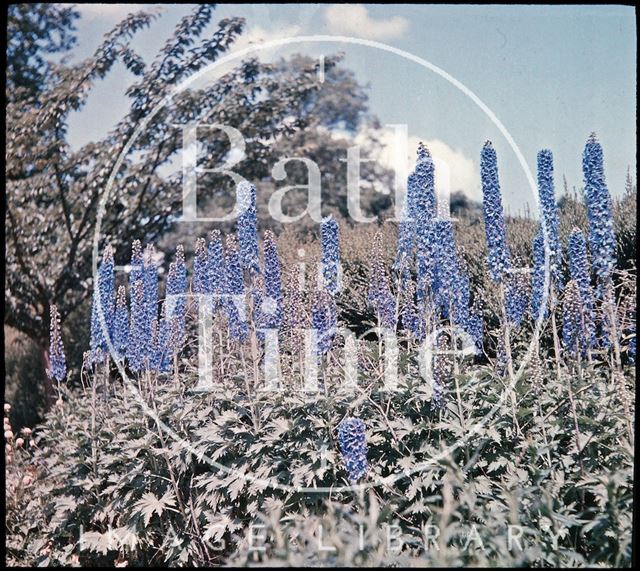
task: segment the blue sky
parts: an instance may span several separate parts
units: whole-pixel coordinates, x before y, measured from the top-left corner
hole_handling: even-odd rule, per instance
[[[604,148],[607,180],[612,194],[622,193],[628,165],[635,176],[635,90],[636,47],[635,12],[628,6],[467,6],[373,5],[225,5],[216,8],[215,21],[233,15],[246,17],[247,25],[242,47],[256,41],[315,34],[340,35],[379,41],[430,61],[473,91],[495,114],[511,134],[535,176],[536,151],[546,147],[554,151],[557,189],[561,190],[563,173],[572,187],[582,185],[581,152],[589,132],[596,131]],[[398,56],[369,47],[336,43],[296,45],[296,51],[318,54],[345,51],[345,65],[353,69],[362,83],[369,85],[370,106],[384,124],[408,124],[411,145],[425,139],[450,170],[452,188],[463,187],[474,199],[479,197],[479,153],[484,140],[492,139],[498,153],[501,180],[507,208],[515,212],[526,202],[533,206],[536,202],[514,153],[495,125],[468,97],[436,74]],[[95,88],[85,109],[71,119],[70,137],[74,147],[105,133],[127,108],[123,92],[131,78],[121,66]],[[130,11],[138,9],[140,5],[78,5],[83,18],[77,23],[79,43],[73,58],[86,57],[95,49],[102,35]],[[176,21],[190,9],[188,5],[163,5],[161,18],[135,39],[134,46],[149,59],[171,34]],[[285,55],[293,50],[286,48],[278,53]]]

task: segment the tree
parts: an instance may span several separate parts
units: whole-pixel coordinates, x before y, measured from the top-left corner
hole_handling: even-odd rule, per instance
[[[33,4],[10,4],[8,8],[7,29],[7,97],[11,99],[23,99],[36,95],[41,91],[51,67],[45,56],[68,51],[76,42],[73,23],[80,16],[74,7],[55,4],[35,3]]]
[[[177,25],[175,32],[148,66],[129,44],[137,31],[151,24],[154,16],[146,12],[131,14],[106,35],[103,42],[91,57],[75,65],[48,62],[40,91],[31,99],[10,100],[7,109],[7,264],[5,321],[46,346],[48,305],[55,302],[64,318],[88,298],[92,281],[92,242],[99,206],[119,155],[124,152],[124,160],[104,210],[100,248],[110,242],[120,258],[117,263],[127,261],[132,236],[154,241],[164,233],[180,212],[182,195],[181,172],[175,162],[182,145],[182,131],[174,125],[220,123],[240,129],[247,143],[246,158],[235,170],[252,181],[267,176],[275,154],[275,142],[305,125],[304,110],[309,108],[319,88],[315,62],[303,62],[283,80],[277,66],[249,57],[216,81],[197,89],[183,91],[151,119],[143,133],[127,148],[135,129],[175,86],[224,54],[243,30],[244,22],[241,18],[223,19],[210,37],[201,38],[212,17],[213,6],[200,5]],[[137,79],[127,91],[131,108],[105,138],[73,151],[65,140],[69,115],[81,109],[96,81],[105,76],[119,60]],[[204,168],[218,167],[230,149],[227,138],[217,133],[202,138]],[[228,195],[232,182],[220,175],[207,175],[199,184],[212,190],[209,198]],[[337,58],[326,58],[326,69],[335,67]],[[60,27],[60,21],[50,21],[52,28]]]

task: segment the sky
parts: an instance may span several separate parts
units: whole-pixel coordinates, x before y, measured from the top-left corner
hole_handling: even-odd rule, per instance
[[[344,51],[344,63],[367,88],[370,107],[384,125],[407,125],[410,150],[425,140],[435,158],[437,185],[461,188],[473,199],[480,199],[479,155],[484,141],[491,140],[496,148],[505,206],[513,214],[527,205],[537,210],[535,198],[521,163],[504,134],[469,95],[473,93],[502,124],[535,178],[537,152],[546,147],[554,152],[557,194],[562,191],[564,174],[570,188],[582,186],[581,155],[587,136],[595,130],[603,146],[607,181],[612,195],[622,194],[628,166],[635,180],[636,132],[636,32],[634,8],[626,6],[510,6],[366,4],[297,4],[245,5],[219,4],[210,31],[221,18],[240,15],[246,19],[246,30],[236,49],[276,39],[318,35],[340,36],[382,43],[438,68],[462,88],[406,57],[375,46],[341,42],[303,42],[259,54],[267,59],[297,52],[318,56]],[[95,88],[83,110],[71,117],[69,137],[75,148],[106,133],[128,108],[124,92],[133,77],[120,65]],[[90,55],[104,34],[128,13],[154,5],[78,4],[82,18],[77,22],[78,43],[73,54],[74,61]],[[190,5],[160,5],[160,18],[136,37],[132,44],[148,62],[171,34],[176,22],[190,10]],[[390,158],[394,142],[393,127],[384,128]]]

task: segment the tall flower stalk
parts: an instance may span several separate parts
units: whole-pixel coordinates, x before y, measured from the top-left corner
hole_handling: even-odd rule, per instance
[[[596,295],[602,300],[603,326],[607,340],[613,344],[615,362],[618,370],[621,370],[621,361],[619,337],[619,329],[616,311],[616,305],[611,276],[615,266],[616,239],[613,226],[612,203],[605,179],[602,148],[594,132],[586,142],[582,161],[584,180],[584,188],[589,226],[589,246],[592,257],[592,265],[597,278],[597,286]]]
[[[155,248],[152,244],[148,244],[144,253],[143,280],[144,302],[144,307],[145,317],[143,329],[143,341],[145,349],[145,359],[150,362],[154,357],[152,324],[158,320],[158,270],[155,258]]]
[[[66,378],[66,361],[60,325],[60,317],[56,304],[50,305],[50,334],[49,357],[49,366],[47,373],[50,378],[55,380],[59,383]]]
[[[385,268],[384,262],[382,240],[382,234],[378,231],[375,236],[369,264],[369,284],[367,296],[368,303],[377,313],[379,325],[384,328],[395,330],[396,326],[396,301],[390,289],[388,278]]]
[[[225,295],[225,303],[228,319],[230,336],[238,341],[243,342],[247,339],[249,332],[246,314],[245,292],[245,286],[238,243],[234,235],[229,235],[226,240],[225,263],[225,274],[226,278]]]
[[[612,205],[611,198],[605,180],[602,148],[594,132],[592,133],[586,143],[583,155],[584,190],[589,224],[589,245],[593,260],[593,267],[601,287],[599,291],[603,293],[602,286],[607,283],[615,266],[615,260],[616,240],[613,226]]]
[[[338,440],[340,449],[348,476],[349,481],[353,484],[360,480],[368,471],[367,455],[368,451],[365,432],[366,428],[364,422],[358,418],[348,417],[342,421],[338,427]]]
[[[144,335],[147,324],[147,314],[145,310],[143,280],[139,279],[133,283],[130,292],[130,304],[131,308],[130,313],[129,340],[126,355],[129,366],[132,371],[137,372],[142,371],[145,367],[145,359],[147,348],[144,344]]]
[[[125,286],[121,285],[117,291],[114,329],[114,338],[113,342],[115,351],[119,361],[123,361],[125,357],[128,344],[129,334],[129,318]]]
[[[322,277],[325,289],[333,296],[340,290],[340,241],[339,230],[337,222],[331,215],[322,219],[321,226],[321,245],[322,249],[321,262]]]
[[[261,310],[264,315],[266,328],[275,329],[280,328],[282,323],[283,311],[282,302],[283,304],[281,269],[280,259],[279,257],[275,237],[271,231],[267,230],[264,237],[264,280],[265,296],[262,302],[262,306]]]
[[[165,302],[166,306],[165,311],[167,319],[171,319],[172,334],[174,338],[174,344],[173,346],[175,355],[181,349],[185,332],[185,322],[187,302],[187,273],[183,246],[180,243],[176,248],[175,260],[170,265],[167,277]]]
[[[591,274],[587,251],[587,247],[585,238],[583,234],[578,228],[574,228],[571,233],[568,240],[568,256],[569,268],[571,279],[577,283],[579,289],[583,311],[585,325],[588,342],[587,347],[592,349],[596,343],[595,318],[595,302],[593,290],[591,284]]]
[[[555,197],[553,174],[553,156],[551,150],[545,149],[538,152],[537,161],[538,190],[542,215],[543,231],[550,250],[549,265],[552,283],[556,291],[562,291],[563,286],[561,276],[562,251],[560,243],[558,209]]]
[[[237,237],[239,245],[241,265],[243,269],[247,269],[254,273],[259,273],[259,263],[257,225],[256,190],[255,186],[243,180],[237,186],[237,201],[240,214],[237,220]]]
[[[113,330],[114,306],[114,261],[112,248],[108,244],[103,253],[103,257],[98,272],[97,281],[94,285],[94,290],[91,323],[91,362],[95,363],[107,359],[109,350],[107,340],[112,338]]]
[[[415,222],[416,250],[416,297],[419,302],[426,298],[430,286],[434,279],[435,264],[433,260],[432,242],[436,240],[433,235],[432,222],[437,214],[435,190],[434,165],[431,155],[427,147],[420,143],[418,148],[416,165],[413,175],[414,197],[412,201],[412,217]]]
[[[486,239],[488,250],[488,266],[491,279],[497,283],[501,283],[505,274],[511,267],[509,251],[506,238],[506,227],[504,218],[501,193],[498,175],[498,169],[496,152],[491,142],[487,141],[482,149],[480,163],[483,194],[483,205]]]
[[[532,283],[531,308],[531,316],[536,321],[540,318],[545,319],[548,314],[548,289],[545,291],[545,254],[544,239],[541,228],[533,239],[533,268]]]
[[[506,360],[506,366],[510,379],[514,379],[513,361],[511,353],[510,330],[510,322],[507,312],[507,293],[504,283],[505,274],[511,270],[510,256],[506,236],[506,231],[498,173],[497,156],[491,142],[487,141],[483,147],[480,160],[483,195],[483,206],[486,238],[488,250],[488,266],[491,279],[500,285],[502,296],[504,348]]]
[[[320,356],[326,354],[332,346],[336,332],[337,324],[337,310],[335,301],[331,295],[325,290],[320,290],[316,292],[312,307],[311,324],[312,329],[315,330],[316,338],[315,354]]]
[[[586,353],[587,339],[583,315],[583,308],[579,286],[575,280],[570,280],[567,285],[563,301],[563,317],[562,332],[563,344],[567,353],[572,357],[578,357]]]
[[[212,230],[209,235],[207,276],[208,290],[212,295],[212,309],[215,311],[222,307],[222,296],[224,292],[225,275],[224,264],[224,253],[221,236],[219,230]]]

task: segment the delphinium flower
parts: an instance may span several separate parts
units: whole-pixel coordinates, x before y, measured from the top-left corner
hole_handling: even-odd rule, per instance
[[[204,238],[198,238],[196,241],[193,267],[192,290],[192,294],[208,294],[208,253],[206,243]]]
[[[599,293],[603,293],[602,285],[609,279],[615,265],[616,238],[614,233],[611,198],[605,180],[602,148],[593,132],[587,141],[583,155],[584,190],[589,224],[589,243],[593,267],[595,272],[599,279]]]
[[[245,286],[238,245],[236,238],[232,235],[228,235],[226,241],[225,262],[224,266],[226,279],[225,288],[225,305],[228,317],[229,325],[229,330],[231,337],[241,342],[245,341],[248,335],[248,324],[246,319],[245,296]]]
[[[458,280],[457,256],[452,223],[450,219],[437,218],[432,221],[434,241],[433,256],[434,268],[431,286],[435,305],[445,319],[450,316],[450,310],[454,308],[459,285]]]
[[[484,328],[484,324],[481,311],[478,307],[479,300],[476,298],[469,313],[465,330],[471,337],[474,341],[476,354],[481,354],[483,348]]]
[[[146,359],[153,359],[153,348],[151,327],[154,320],[157,320],[158,308],[158,270],[155,258],[155,247],[149,243],[145,249],[143,259],[144,263],[143,272],[144,308],[146,316],[143,333],[143,342],[146,349]]]
[[[507,317],[511,325],[518,327],[521,323],[529,307],[530,301],[528,277],[526,273],[522,271],[512,271],[504,278],[506,291],[505,293],[506,311]]]
[[[380,326],[389,329],[395,330],[397,321],[396,316],[396,305],[394,296],[391,292],[385,268],[384,262],[382,240],[382,234],[378,231],[375,236],[370,258],[369,269],[369,286],[367,296],[368,302],[375,310],[379,318]]]
[[[431,410],[441,410],[444,406],[445,401],[444,397],[447,385],[452,375],[452,364],[449,352],[451,350],[450,345],[450,340],[446,334],[440,333],[437,337],[435,350],[432,359],[432,387]]]
[[[561,291],[563,286],[561,276],[561,267],[562,253],[559,235],[559,229],[558,208],[556,203],[553,176],[553,156],[550,150],[546,149],[540,151],[537,156],[537,169],[538,187],[543,226],[546,231],[546,237],[550,251],[549,267],[552,281],[556,291]]]
[[[411,337],[418,342],[424,339],[426,326],[424,316],[424,312],[420,311],[419,307],[415,299],[415,284],[413,280],[408,280],[405,285],[401,288],[399,296],[399,310],[401,322],[403,329],[410,333]]]
[[[142,370],[145,365],[144,361],[146,353],[146,347],[144,344],[144,333],[147,315],[145,310],[143,280],[139,279],[133,283],[130,292],[130,304],[131,308],[130,313],[129,340],[126,353],[127,360],[132,371],[137,372]]]
[[[255,186],[243,180],[237,186],[237,201],[240,214],[237,220],[237,238],[239,243],[241,264],[242,268],[250,270],[255,273],[259,272],[259,261],[257,229],[256,189]]]
[[[419,302],[426,297],[429,285],[434,279],[434,274],[437,263],[433,261],[434,255],[434,244],[440,244],[435,236],[435,231],[431,226],[437,212],[435,191],[434,166],[432,158],[427,147],[420,142],[417,153],[417,163],[414,171],[415,183],[415,196],[413,200],[413,208],[412,215],[415,221],[416,261],[416,276],[417,282],[416,297]]]
[[[331,215],[322,219],[321,226],[321,242],[322,252],[321,259],[322,275],[325,289],[333,296],[339,291],[340,285],[339,281],[340,279],[340,248],[339,229],[336,221]]]
[[[94,289],[91,322],[91,335],[90,342],[92,362],[97,362],[107,358],[109,349],[107,339],[112,339],[114,310],[114,261],[112,248],[108,244],[103,253],[103,258],[98,271],[97,284],[94,283]]]
[[[59,313],[56,305],[52,304],[50,307],[50,335],[49,358],[49,368],[47,372],[49,377],[59,382],[63,381],[66,376],[66,362],[63,342],[61,334],[60,321]]]
[[[262,312],[265,317],[265,323],[267,328],[279,328],[282,323],[282,291],[281,268],[275,237],[271,231],[267,230],[264,237],[264,278],[265,296],[262,301]]]
[[[398,225],[397,251],[393,269],[400,271],[411,266],[413,259],[413,253],[415,238],[415,221],[412,216],[413,209],[410,201],[413,200],[412,196],[415,186],[415,175],[411,174],[408,178],[407,189],[407,194],[400,221]]]
[[[544,380],[542,363],[537,348],[532,352],[532,354],[529,366],[530,372],[531,370],[530,381],[531,387],[534,395],[539,395],[543,387]]]
[[[471,299],[471,294],[470,281],[468,276],[461,266],[459,258],[457,264],[456,282],[453,294],[452,304],[453,313],[451,317],[453,323],[466,330],[466,325],[469,318],[469,307]]]
[[[584,327],[583,329],[582,305],[579,287],[575,280],[571,280],[567,284],[564,294],[562,307],[563,313],[562,336],[563,344],[568,354],[574,357],[578,355],[578,353],[583,354],[586,348]]]
[[[338,425],[338,440],[340,449],[348,476],[350,482],[355,483],[365,475],[368,469],[367,455],[368,449],[366,441],[366,428],[364,422],[360,419],[352,417],[347,417]]]
[[[548,314],[548,290],[545,290],[545,253],[544,238],[540,229],[533,240],[533,266],[532,283],[531,306],[531,315],[534,320],[538,319],[541,312],[543,320]]]
[[[193,264],[193,275],[191,285],[191,291],[194,296],[209,294],[208,275],[208,255],[206,243],[204,238],[197,238],[195,246],[195,252]],[[199,297],[194,297],[193,306],[197,314],[199,310]]]
[[[486,238],[488,250],[488,263],[490,276],[494,282],[501,283],[505,272],[511,268],[509,251],[506,239],[506,229],[503,211],[501,193],[498,175],[497,156],[491,142],[487,141],[483,147],[481,154],[481,176],[483,195],[483,206]]]
[[[158,372],[160,367],[161,357],[161,352],[159,344],[159,323],[157,318],[153,318],[149,327],[150,333],[150,344],[147,353],[147,370],[154,372]]]
[[[578,228],[574,228],[571,233],[568,240],[568,257],[570,276],[578,285],[580,294],[587,337],[592,348],[596,343],[595,326],[595,314],[594,316],[595,303],[593,291],[591,284],[591,277],[590,266],[587,254],[586,240],[583,234]]]
[[[224,252],[220,233],[218,230],[214,230],[209,233],[207,278],[209,291],[212,295],[212,309],[215,310],[222,307],[222,295],[224,292],[225,275],[224,270]]]
[[[177,330],[177,343],[178,347],[176,351],[181,347],[185,331],[185,326],[187,282],[187,273],[183,246],[181,244],[176,247],[175,261],[171,262],[167,277],[166,288],[166,302],[167,306],[166,310],[167,318],[175,319]]]
[[[113,342],[115,350],[119,360],[121,361],[125,358],[126,350],[128,345],[129,329],[129,317],[127,303],[125,286],[121,285],[117,291],[114,329],[114,338]]]
[[[305,303],[305,297],[301,287],[301,279],[299,265],[294,265],[285,275],[284,281],[283,310],[283,337],[285,341],[285,345],[292,353],[296,353],[300,351],[302,344],[302,330],[306,329],[308,324],[308,318]]]
[[[325,290],[319,290],[316,293],[312,308],[311,322],[311,326],[316,335],[316,342],[315,353],[318,355],[323,355],[327,353],[332,346],[337,326],[337,310],[334,298]]]
[[[462,266],[461,257],[458,255],[458,262],[456,282],[454,290],[454,300],[452,322],[469,335],[473,341],[476,354],[480,352],[482,348],[483,332],[483,324],[480,312],[470,307],[471,299],[471,291],[469,278]],[[477,304],[477,297],[473,304]]]
[[[415,209],[413,213],[415,217],[417,226],[422,222],[426,222],[436,217],[437,212],[436,205],[434,164],[432,157],[427,147],[420,141],[417,151],[417,159],[416,166],[414,170],[415,182],[415,197],[413,201],[413,205]]]
[[[131,286],[137,281],[143,278],[143,267],[144,265],[142,248],[140,240],[135,240],[132,244],[132,252],[130,265],[129,284]]]
[[[162,303],[161,310],[161,316],[160,320],[154,328],[154,341],[153,345],[154,349],[152,370],[162,372],[170,372],[172,367],[172,358],[175,348],[172,344],[171,328],[173,323],[175,322],[175,318],[167,318],[167,304],[166,300]]]

